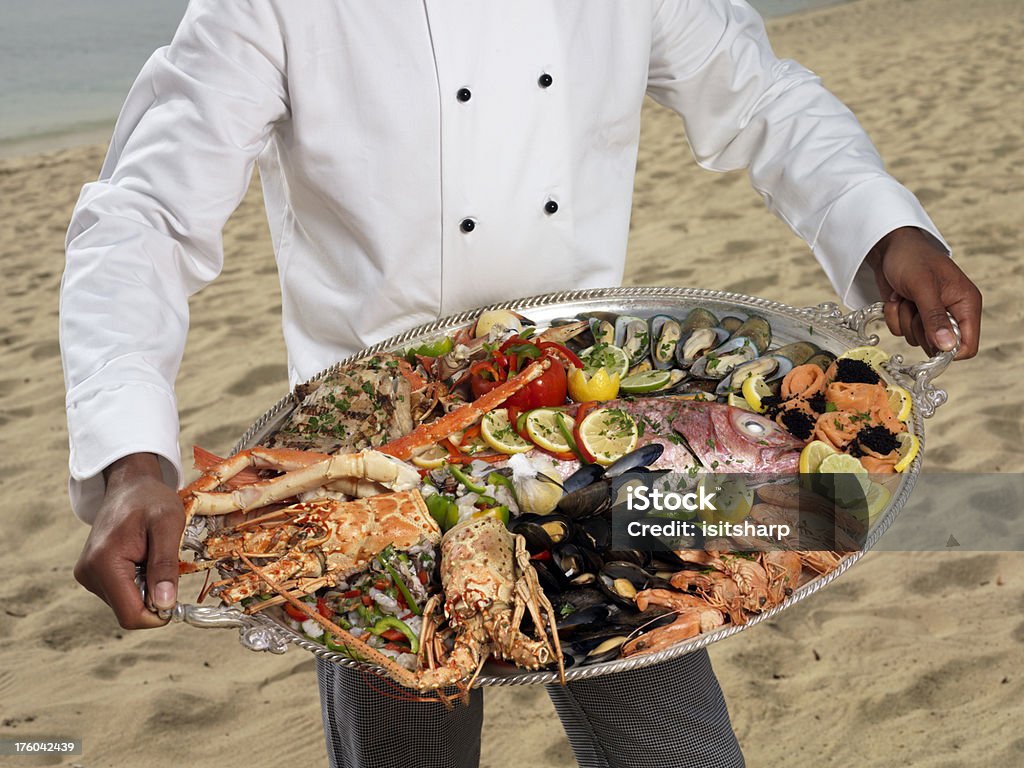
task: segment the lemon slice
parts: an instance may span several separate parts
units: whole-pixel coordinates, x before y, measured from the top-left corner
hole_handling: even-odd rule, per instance
[[[821,473],[848,474],[867,477],[868,473],[859,460],[851,455],[834,452],[833,454],[825,457],[821,462],[817,471]]]
[[[902,472],[909,467],[917,456],[920,450],[920,442],[917,437],[909,433],[902,433],[896,436],[899,444],[899,454],[901,458],[894,468],[896,472]]]
[[[618,373],[620,379],[626,376],[629,370],[629,360],[625,351],[619,347],[607,344],[597,344],[582,351],[579,356],[584,365],[584,371],[591,376],[603,367],[610,375]]]
[[[506,454],[523,453],[532,449],[532,445],[521,437],[512,427],[509,420],[507,410],[502,408],[486,413],[481,422],[481,436],[486,443],[496,451]]]
[[[750,409],[758,413],[763,413],[765,409],[762,403],[763,398],[771,396],[773,392],[762,375],[756,374],[747,377],[742,384],[742,393],[744,398]]]
[[[880,484],[872,482],[867,493],[866,501],[869,525],[873,523],[878,514],[882,512],[887,506],[891,498],[891,493],[886,487]]]
[[[837,454],[837,451],[828,444],[820,440],[814,440],[803,448],[800,455],[799,466],[799,472],[802,474],[811,474],[817,472],[825,459],[829,457]]]
[[[705,523],[738,523],[744,520],[750,512],[754,501],[754,490],[747,484],[745,475],[703,474],[698,481],[698,491],[703,487],[705,495],[715,494],[713,501],[714,510],[701,510],[698,515]]]
[[[579,427],[579,438],[584,447],[596,460],[599,464],[607,466],[622,456],[635,449],[639,436],[639,429],[634,419],[623,410],[602,408],[592,411],[584,418]]]
[[[622,379],[620,383],[620,391],[631,394],[639,394],[652,392],[662,388],[671,381],[671,373],[666,370],[652,370],[631,375]]]
[[[425,469],[435,469],[440,468],[448,457],[448,452],[444,449],[437,445],[433,445],[411,458],[411,462],[416,466]]]
[[[890,385],[885,388],[889,395],[888,402],[890,409],[897,417],[902,422],[907,422],[911,416],[912,408],[912,397],[908,390],[897,385]]]
[[[887,353],[877,347],[871,346],[862,346],[853,348],[838,356],[838,359],[851,359],[863,361],[879,372],[883,371],[882,364],[888,362],[890,357]]]
[[[727,404],[730,406],[742,409],[748,411],[752,411],[754,410],[745,398],[734,392],[730,392],[727,396]]]
[[[563,416],[561,412],[548,408],[539,408],[528,412],[525,422],[525,430],[530,438],[537,445],[546,450],[557,453],[565,453],[571,450],[560,429],[559,423]]]

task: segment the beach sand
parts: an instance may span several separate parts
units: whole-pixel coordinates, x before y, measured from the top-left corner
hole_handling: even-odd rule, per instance
[[[84,766],[322,765],[324,753],[312,657],[296,648],[281,656],[252,654],[239,645],[235,633],[176,626],[146,633],[119,630],[107,608],[73,582],[72,567],[87,533],[68,511],[65,482],[67,450],[57,332],[57,289],[63,265],[63,236],[78,189],[99,170],[103,147],[91,146],[0,161],[0,218],[5,322],[0,390],[4,553],[0,566],[0,738],[69,736],[85,741],[84,756],[0,758],[10,765],[77,764]],[[1019,722],[1024,714],[1024,558],[1011,553],[871,553],[830,587],[771,620],[710,649],[749,765],[1006,766],[1024,764]],[[1020,213],[1024,208],[1020,39],[1024,26],[1020,0],[860,1],[769,22],[776,51],[810,66],[853,108],[886,157],[892,172],[918,194],[986,298],[983,350],[975,361],[955,365],[939,380],[951,399],[928,425],[928,471],[1022,471],[1021,319]],[[645,115],[627,277],[628,284],[680,285],[739,291],[801,306],[834,299],[830,286],[804,245],[766,211],[741,174],[715,175],[695,167],[676,117],[649,104]],[[287,389],[276,274],[258,188],[254,187],[226,228],[226,274],[193,301],[193,328],[178,384],[185,447],[197,443],[222,452]],[[535,687],[489,690],[482,764],[572,766],[572,755],[544,692]],[[921,514],[898,524],[928,524]]]

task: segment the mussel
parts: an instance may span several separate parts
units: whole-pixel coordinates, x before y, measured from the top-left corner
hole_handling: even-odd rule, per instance
[[[682,324],[676,318],[666,315],[656,315],[650,319],[650,356],[653,367],[659,370],[666,370],[672,368],[675,363],[677,346],[682,336]]]
[[[754,341],[744,336],[734,336],[720,346],[712,350],[694,362],[690,369],[691,375],[699,378],[720,380],[730,373],[738,366],[756,359],[759,353]]]
[[[650,331],[647,321],[638,317],[626,315],[620,315],[615,322],[615,344],[625,351],[631,366],[637,365],[647,357],[650,344]]]
[[[598,573],[597,586],[607,595],[620,604],[633,605],[636,593],[644,589],[659,587],[670,587],[670,584],[650,573],[635,563],[624,561],[607,561]]]

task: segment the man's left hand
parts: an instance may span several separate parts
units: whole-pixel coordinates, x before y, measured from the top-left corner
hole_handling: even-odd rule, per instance
[[[889,233],[869,253],[867,263],[873,268],[877,284],[885,303],[885,319],[891,333],[905,337],[910,344],[923,347],[929,354],[952,349],[956,342],[946,312],[957,320],[963,337],[957,359],[968,359],[978,354],[982,301],[981,292],[947,254],[918,228],[904,227]]]

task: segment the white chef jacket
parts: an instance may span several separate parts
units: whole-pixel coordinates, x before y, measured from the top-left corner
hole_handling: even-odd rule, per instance
[[[873,244],[894,228],[910,224],[940,236],[914,196],[891,177],[853,115],[806,69],[772,54],[760,16],[740,0],[520,0],[516,3],[457,0],[193,0],[171,44],[152,55],[129,94],[98,181],[85,185],[70,225],[61,301],[61,339],[67,390],[72,504],[79,516],[91,522],[103,495],[102,468],[133,451],[162,456],[168,482],[181,480],[177,409],[173,386],[185,344],[189,296],[215,278],[222,268],[222,227],[245,191],[258,161],[283,295],[282,319],[293,385],[366,345],[455,311],[547,291],[619,285],[623,274],[643,97],[647,94],[681,114],[694,155],[702,167],[722,171],[745,167],[770,208],[809,244],[846,304],[861,305],[875,292],[862,259]]]

